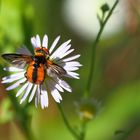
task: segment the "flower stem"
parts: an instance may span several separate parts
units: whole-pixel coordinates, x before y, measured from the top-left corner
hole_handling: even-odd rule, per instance
[[[89,97],[91,89],[93,86],[93,77],[95,69],[96,52],[97,47],[101,37],[102,33],[107,22],[111,16],[119,1],[120,0],[116,0],[112,7],[108,13],[108,15],[104,18],[101,19],[103,20],[100,26],[100,28],[96,38],[94,42],[93,41],[92,50],[92,55],[91,60],[92,64],[91,62],[91,66],[90,70],[87,84],[87,88],[84,96],[87,98],[88,97]]]
[[[81,126],[81,127],[80,140],[85,140],[86,128],[87,121],[86,123],[86,121],[82,121]]]
[[[81,140],[81,138],[71,126],[62,108],[60,104],[57,104],[59,110],[63,120],[66,126],[69,131],[75,138],[75,139],[80,140]]]

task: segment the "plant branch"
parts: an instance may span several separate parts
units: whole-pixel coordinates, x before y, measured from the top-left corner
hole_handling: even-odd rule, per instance
[[[96,38],[94,42],[93,43],[92,48],[92,52],[91,63],[92,61],[91,66],[88,79],[86,92],[85,93],[85,97],[88,97],[90,93],[90,91],[93,85],[93,77],[95,69],[95,65],[96,51],[97,47],[101,37],[102,33],[107,22],[111,16],[119,1],[120,0],[116,0],[112,7],[108,13],[108,15],[103,19],[105,20],[103,20],[98,33]]]
[[[57,104],[58,107],[63,120],[67,128],[72,135],[78,140],[80,140],[80,137],[71,126],[66,116],[65,115],[65,114],[60,104]]]

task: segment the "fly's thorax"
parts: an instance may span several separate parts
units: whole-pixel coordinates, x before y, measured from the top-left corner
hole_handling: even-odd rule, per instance
[[[40,64],[45,64],[46,62],[46,57],[43,55],[35,55],[33,59],[35,63],[35,64],[39,65]]]

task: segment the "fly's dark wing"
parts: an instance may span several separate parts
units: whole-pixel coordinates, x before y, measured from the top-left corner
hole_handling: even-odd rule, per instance
[[[47,67],[47,74],[51,77],[57,77],[55,76],[59,77],[64,76],[66,74],[66,70],[65,70],[60,66],[56,64],[49,64]]]
[[[20,68],[24,68],[26,64],[27,64],[32,61],[32,56],[28,55],[20,54],[3,54],[2,57],[3,58],[16,67]]]

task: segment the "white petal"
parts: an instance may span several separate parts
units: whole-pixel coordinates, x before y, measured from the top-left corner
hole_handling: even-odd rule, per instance
[[[36,42],[36,38],[34,37],[32,37],[31,40],[31,42],[34,48],[38,47],[37,46]]]
[[[67,44],[69,44],[71,40],[69,40],[65,42],[51,55],[51,58],[55,59],[56,58],[60,58],[62,56],[60,55],[64,55],[70,48],[72,46]]]
[[[3,80],[1,83],[10,83],[14,81],[18,80],[24,77],[24,75],[20,75],[16,77],[12,77],[11,79],[11,77],[8,79]]]
[[[29,98],[29,101],[27,102],[31,102],[35,94],[37,89],[37,85],[34,85],[33,89]]]
[[[62,98],[60,94],[56,88],[55,88],[53,84],[55,84],[51,81],[50,83],[50,81],[47,83],[50,90],[51,94],[56,102],[60,103],[60,100],[62,100]]]
[[[21,73],[16,73],[2,78],[2,80],[4,80],[13,78],[21,76],[21,75],[24,76],[25,72],[19,72]]]
[[[59,59],[60,59],[68,55],[74,51],[74,49],[71,49],[64,54],[59,57]]]
[[[40,93],[41,95],[40,85],[37,85],[37,93],[35,99],[35,105],[37,108],[40,102]]]
[[[58,79],[57,80],[59,85],[63,88],[69,92],[72,92],[72,90],[68,83],[67,84],[64,80]]]
[[[66,76],[77,79],[81,79],[78,77],[80,75],[74,72],[67,72],[67,75],[64,76]]]
[[[67,62],[66,61],[65,66],[74,67],[78,67],[82,66],[79,62],[75,61],[70,61],[72,62]]]
[[[7,91],[14,89],[20,85],[21,84],[23,83],[28,79],[24,78],[18,81],[12,85],[6,88]]]
[[[41,90],[41,106],[43,110],[45,107],[48,107],[48,94],[46,90]]]
[[[49,51],[51,54],[53,50],[56,46],[60,38],[60,36],[58,36],[54,41],[51,46],[49,50]]]
[[[62,58],[69,49],[70,49],[71,45],[67,45],[69,46],[65,46],[65,47],[61,49],[60,47],[60,49],[58,48],[51,56],[52,59],[54,59],[58,60]]]
[[[29,94],[33,85],[32,83],[29,83],[25,93],[24,94],[20,101],[20,104],[22,104],[25,100]]]
[[[36,35],[36,43],[37,47],[41,47],[41,43],[39,35]]]
[[[66,71],[75,71],[79,69],[79,67],[75,67],[67,66],[67,65],[63,67]]]
[[[8,67],[3,69],[4,71],[17,72],[24,71],[24,69],[20,69],[15,67]]]
[[[76,59],[80,57],[79,53],[78,55],[73,56],[68,58],[63,59],[62,61],[65,62],[71,61]]]
[[[42,46],[46,48],[48,47],[48,36],[46,35],[44,35],[42,43]]]
[[[64,92],[63,88],[60,88],[62,87],[58,84],[55,85],[55,86],[60,92]]]
[[[65,77],[72,78],[79,79],[81,78],[77,76],[67,75],[69,74],[65,75]]]
[[[29,83],[30,82],[26,82],[19,90],[16,95],[17,98],[27,87]]]
[[[57,89],[52,89],[51,92],[51,94],[56,102],[61,103],[59,102],[63,99],[62,98],[60,94]]]
[[[60,92],[64,92],[63,88],[58,84],[57,83],[55,80],[49,80],[48,82],[50,83],[52,87],[54,87],[60,91]]]
[[[79,76],[79,74],[75,72],[67,72],[70,74],[75,76]]]

